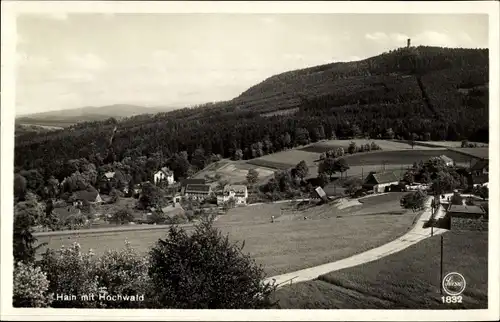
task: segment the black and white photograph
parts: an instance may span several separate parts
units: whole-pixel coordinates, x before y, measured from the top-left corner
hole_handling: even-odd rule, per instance
[[[2,1],[2,181],[1,188],[2,282],[2,321],[24,316],[29,319],[100,316],[104,319],[152,317],[168,320],[170,310],[176,310],[176,319],[212,319],[223,309],[228,319],[323,319],[411,320],[498,319],[498,176],[498,28],[499,2],[363,2],[280,2],[82,2]]]

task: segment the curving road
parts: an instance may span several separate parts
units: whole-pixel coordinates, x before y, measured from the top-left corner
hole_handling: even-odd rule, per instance
[[[290,282],[294,283],[313,280],[324,274],[335,271],[359,265],[373,261],[405,249],[412,245],[417,243],[431,236],[431,228],[423,228],[425,222],[430,219],[432,210],[430,206],[432,198],[430,196],[426,202],[424,210],[417,222],[409,232],[395,240],[379,247],[370,250],[341,260],[321,265],[284,274],[267,278],[264,282],[274,282],[280,287],[286,285]],[[440,234],[448,230],[442,229],[434,228],[434,234]],[[441,217],[444,210],[441,206],[436,213],[436,217]]]

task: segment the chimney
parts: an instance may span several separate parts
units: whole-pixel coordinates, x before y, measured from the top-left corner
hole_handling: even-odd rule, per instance
[[[407,40],[407,47],[408,49],[411,45],[411,40],[409,37]]]

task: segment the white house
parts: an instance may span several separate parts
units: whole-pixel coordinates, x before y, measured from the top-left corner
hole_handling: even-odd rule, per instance
[[[244,185],[226,185],[223,190],[223,191],[222,195],[217,196],[217,204],[220,205],[226,202],[231,199],[235,200],[236,205],[245,205],[247,204],[248,192],[247,187]]]
[[[174,176],[173,172],[168,169],[167,167],[163,167],[154,174],[154,183],[157,184],[160,182],[165,181],[170,185],[174,183],[175,183]]]

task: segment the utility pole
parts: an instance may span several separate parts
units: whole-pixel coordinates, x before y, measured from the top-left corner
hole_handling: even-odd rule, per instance
[[[440,258],[440,284],[439,282],[441,294],[443,294],[442,284],[443,276],[443,235],[441,235],[440,242],[441,240]]]

